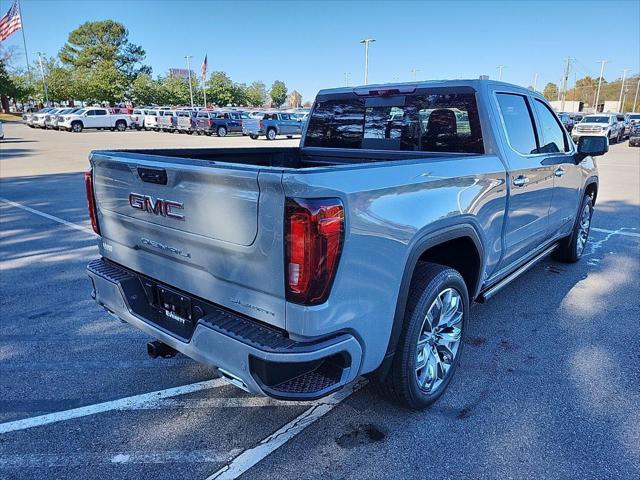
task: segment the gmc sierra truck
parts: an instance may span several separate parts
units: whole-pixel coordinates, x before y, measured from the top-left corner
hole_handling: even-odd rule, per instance
[[[367,374],[389,397],[410,408],[423,408],[437,399],[448,385],[458,365],[473,302],[484,302],[542,258],[553,253],[559,261],[576,262],[584,252],[598,190],[598,174],[593,158],[609,150],[607,136],[581,136],[576,147],[545,99],[537,93],[513,85],[485,80],[362,86],[319,91],[299,147],[93,151],[90,157],[91,170],[85,176],[91,224],[97,234],[100,257],[87,265],[95,300],[109,312],[156,338],[147,345],[151,356],[171,356],[177,351],[218,369],[221,375],[239,388],[281,399],[318,399]]]

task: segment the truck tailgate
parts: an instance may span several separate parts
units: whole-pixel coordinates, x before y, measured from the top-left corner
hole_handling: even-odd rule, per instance
[[[280,327],[284,327],[284,265],[282,244],[283,198],[280,172],[260,172],[257,167],[241,168],[204,161],[117,152],[94,152],[91,158],[97,214],[102,240],[100,247],[102,255],[124,266],[193,295]]]

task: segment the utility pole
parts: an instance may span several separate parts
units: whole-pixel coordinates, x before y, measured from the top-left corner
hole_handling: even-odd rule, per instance
[[[566,58],[565,70],[563,79],[562,98],[561,107],[561,111],[565,111],[566,91],[567,93],[568,84],[568,80],[572,58],[570,56]]]
[[[365,85],[368,84],[368,54],[369,44],[376,41],[374,40],[376,39],[368,38],[360,41],[360,43],[365,45],[365,64],[364,81]]]
[[[599,95],[602,81],[604,69],[605,64],[609,62],[608,60],[602,60],[598,62],[601,63],[601,67],[600,74],[598,81],[598,84],[596,93],[596,97],[594,103],[594,112],[592,113],[597,113],[598,103],[599,99]]]
[[[640,78],[637,83],[636,89],[633,106],[633,112],[636,112],[636,105],[640,88]]]
[[[37,52],[38,56],[40,69],[43,83],[44,87],[45,96],[45,100],[46,106],[49,106],[48,93],[48,89],[45,76],[44,71],[42,60],[42,54],[41,52]]]
[[[410,70],[412,74],[413,81],[416,81],[417,77],[417,72],[419,72],[419,69],[414,68]]]
[[[504,65],[498,65],[497,68],[499,72],[498,79],[500,81],[502,80],[502,76],[504,67]]]
[[[623,72],[621,88],[619,102],[619,107],[618,111],[622,113],[623,113],[623,93],[626,76],[627,71],[629,71],[629,69],[624,69]]]
[[[194,107],[193,96],[190,65],[190,58],[192,58],[193,57],[188,55],[184,57],[186,59],[188,74],[190,97],[191,107],[193,108]]]
[[[534,77],[533,86],[533,91],[535,92],[537,91],[537,87],[538,73],[535,73]]]
[[[345,84],[345,86],[349,86],[350,77],[351,73],[349,72],[344,72]]]

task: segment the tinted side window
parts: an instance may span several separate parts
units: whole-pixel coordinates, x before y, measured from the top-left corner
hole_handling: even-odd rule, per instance
[[[538,118],[540,129],[539,133],[540,137],[540,144],[539,153],[549,153],[564,152],[568,151],[568,146],[564,132],[554,115],[545,104],[538,100],[534,100],[534,105]]]
[[[107,111],[105,110],[96,110],[95,112],[95,116],[96,115],[102,116],[107,115]]]
[[[533,125],[532,116],[525,97],[519,95],[498,93],[497,97],[501,113],[505,126],[510,145],[518,152],[525,155],[538,153],[536,138]]]
[[[89,116],[95,116],[95,114],[96,114],[94,110],[91,110],[87,111],[86,115]]]

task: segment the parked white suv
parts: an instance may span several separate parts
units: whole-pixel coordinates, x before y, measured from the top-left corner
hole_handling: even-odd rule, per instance
[[[581,136],[591,136],[595,135],[600,136],[607,136],[611,142],[616,141],[622,141],[624,134],[624,124],[619,122],[615,114],[595,114],[585,116],[579,123],[575,125],[571,133],[573,139],[576,143]]]
[[[130,116],[126,114],[117,114],[111,113],[107,108],[97,107],[83,108],[74,113],[65,116],[59,121],[58,125],[59,129],[64,129],[75,132],[80,132],[84,129],[92,128],[101,129],[114,129],[120,131],[124,131],[129,127],[131,120]]]

